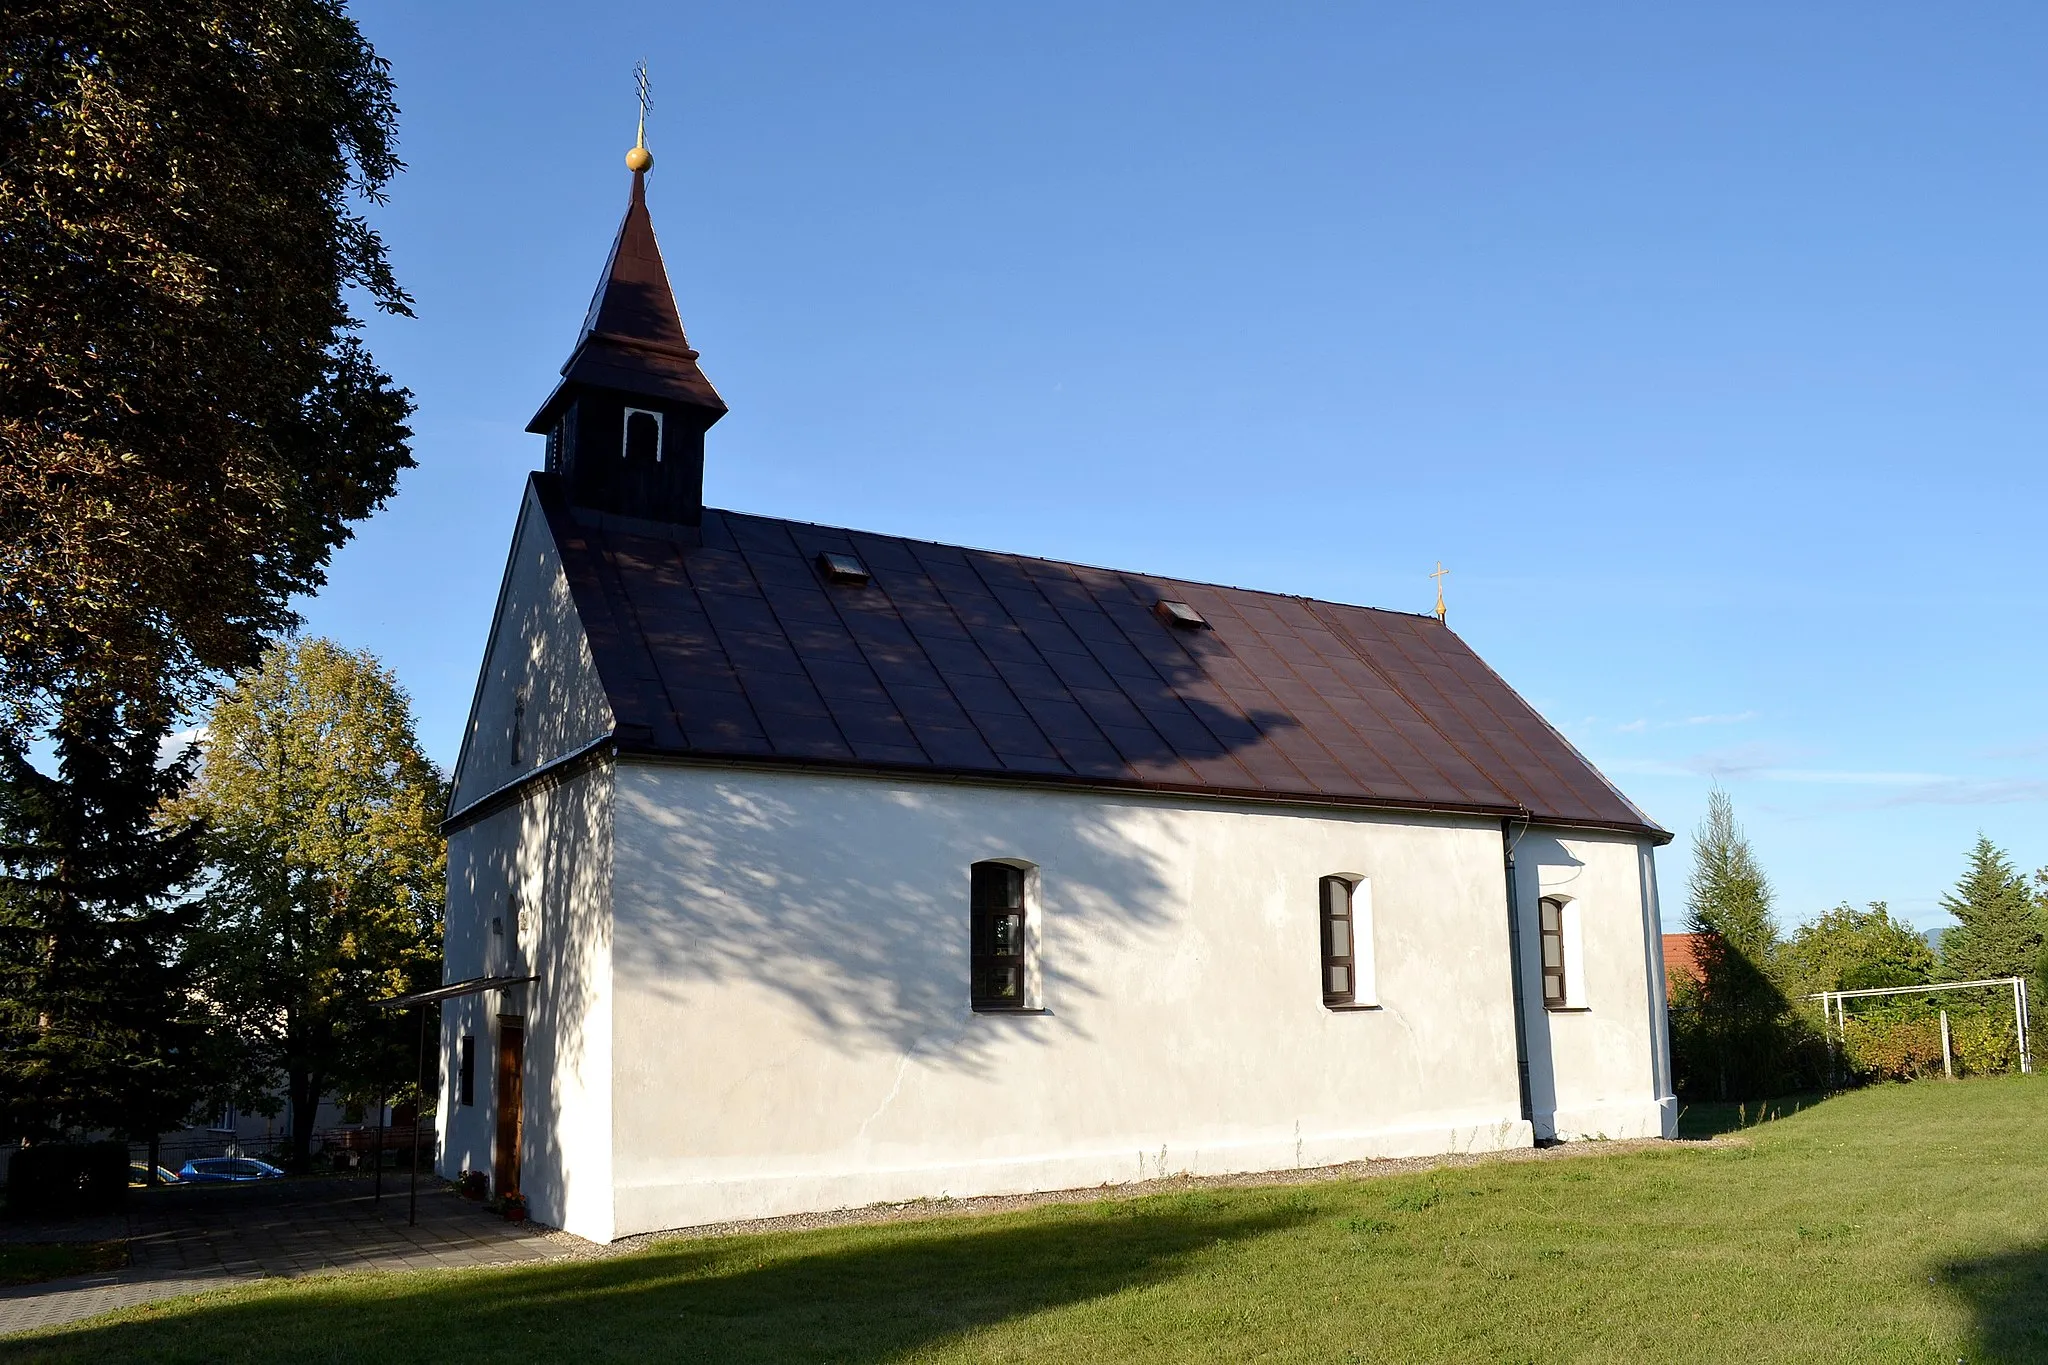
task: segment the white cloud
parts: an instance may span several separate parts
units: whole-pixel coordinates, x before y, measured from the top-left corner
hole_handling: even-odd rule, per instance
[[[1738,713],[1693,715],[1679,719],[1655,720],[1640,718],[1617,724],[1614,728],[1617,733],[1637,733],[1714,725],[1735,725],[1755,719],[1759,713],[1754,710],[1746,710]]]
[[[1844,770],[1791,766],[1781,760],[1790,756],[1761,745],[1750,745],[1676,761],[1625,759],[1603,765],[1608,772],[1619,775],[1722,779],[1789,784],[1900,789],[1877,799],[1857,803],[1850,809],[1872,809],[1916,805],[1951,805],[1964,806],[2048,802],[2048,778],[1974,778],[1938,773],[1880,770]]]
[[[1744,774],[1749,777],[1776,781],[1840,785],[1879,786],[1926,786],[1953,783],[1961,780],[1946,775],[1922,773],[1877,771],[1873,772],[1782,768],[1763,768]]]
[[[2048,780],[2011,778],[1970,779],[1941,777],[1876,803],[1886,807],[1923,804],[1948,805],[1985,805],[2027,803],[2048,801]]]

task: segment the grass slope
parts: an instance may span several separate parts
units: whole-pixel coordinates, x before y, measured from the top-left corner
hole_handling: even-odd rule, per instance
[[[128,1263],[127,1245],[119,1240],[87,1243],[0,1243],[0,1287],[19,1286],[94,1272],[120,1269]]]
[[[1306,1187],[1170,1194],[980,1218],[666,1243],[631,1257],[496,1271],[326,1277],[225,1292],[0,1344],[0,1361],[485,1361],[515,1359],[742,1361],[1305,1361],[1309,1362],[1722,1360],[1863,1361],[2048,1360],[2048,1166],[2040,1147],[2048,1080],[1998,1078],[1880,1088],[1836,1098],[1744,1132],[1742,1141]]]

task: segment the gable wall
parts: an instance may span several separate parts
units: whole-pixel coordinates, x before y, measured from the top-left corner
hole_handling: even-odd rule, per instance
[[[558,552],[530,482],[518,523],[455,778],[452,809],[457,810],[520,776],[610,731],[612,714],[574,607]],[[512,760],[512,731],[516,697],[522,689],[526,694],[520,762]]]
[[[613,777],[610,765],[598,765],[554,786],[547,786],[451,835],[445,977],[452,981],[492,975],[538,975],[532,985],[459,998],[443,1005],[440,1173],[453,1180],[463,1169],[493,1170],[497,1038],[501,1015],[520,1017],[525,1026],[524,1117],[520,1182],[534,1219],[603,1242],[614,1236],[611,1171],[611,923],[609,897]],[[473,1106],[460,1105],[455,1087],[459,1040],[466,1033],[477,1040]]]
[[[1072,1187],[1158,1176],[1311,1166],[1368,1157],[1527,1145],[1533,1133],[1519,1115],[1500,827],[1489,821],[1177,802],[1165,799],[621,763],[616,817],[614,1119],[619,1234],[879,1201]],[[967,998],[967,867],[985,856],[1037,864],[1044,1015],[973,1014]],[[1320,1000],[1317,878],[1342,871],[1372,878],[1380,1010],[1334,1012]],[[1650,1071],[1625,1049],[1590,1053],[1595,1092],[1654,1116],[1658,1101]],[[1640,1035],[1650,1027],[1643,999],[1601,989],[1601,1024]],[[1640,915],[1616,914],[1635,956],[1644,952]]]

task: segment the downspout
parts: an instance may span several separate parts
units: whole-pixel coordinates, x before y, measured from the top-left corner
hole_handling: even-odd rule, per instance
[[[1514,819],[1503,818],[1501,824],[1505,878],[1517,1072],[1521,1119],[1533,1122],[1533,1110],[1530,1061],[1523,975],[1523,959],[1515,853],[1518,840],[1513,833]],[[1521,822],[1526,833],[1527,818]]]

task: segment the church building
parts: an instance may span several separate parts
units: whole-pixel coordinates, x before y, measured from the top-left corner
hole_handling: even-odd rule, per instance
[[[1670,840],[1438,618],[705,508],[706,434],[727,411],[685,337],[645,203],[646,151],[635,148],[630,203],[561,380],[527,428],[545,441],[545,467],[528,478],[456,774],[448,819],[447,979],[439,1117],[441,1173],[490,1172],[495,1190],[522,1192],[535,1219],[590,1239],[889,1201],[1091,1187],[1170,1175],[1263,1171],[1594,1137],[1671,1136],[1674,1124],[1654,850]]]

